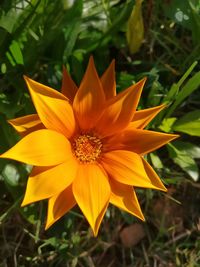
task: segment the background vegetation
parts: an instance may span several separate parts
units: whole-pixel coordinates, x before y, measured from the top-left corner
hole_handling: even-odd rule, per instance
[[[129,29],[127,23],[136,1],[110,0],[43,0],[2,0],[0,4],[0,152],[3,152],[16,143],[19,137],[7,123],[7,119],[13,118],[32,113],[34,109],[22,77],[23,73],[41,82],[59,90],[61,86],[62,64],[66,66],[77,84],[80,83],[90,55],[94,57],[100,75],[114,57],[116,60],[116,75],[118,92],[145,76],[149,77],[138,108],[151,107],[165,102],[169,106],[151,123],[150,128],[160,131],[181,133],[181,137],[171,144],[149,155],[148,159],[162,178],[169,190],[167,194],[148,190],[136,190],[147,222],[143,223],[111,206],[106,214],[101,227],[98,238],[94,238],[80,211],[76,208],[45,232],[44,227],[46,208],[46,202],[44,201],[22,208],[20,206],[30,167],[16,162],[5,160],[0,160],[0,267],[52,266],[87,267],[124,267],[128,266],[143,267],[196,267],[200,266],[200,239],[199,235],[200,225],[200,189],[198,164],[200,156],[199,140],[200,132],[200,93],[198,89],[200,84],[200,72],[198,62],[200,55],[200,2],[196,0],[173,0],[143,1],[142,6],[144,29],[144,37],[140,48],[137,53],[131,54],[126,39],[127,31],[132,31],[132,45],[138,45],[141,39],[138,34],[142,28],[142,18],[135,19],[140,23],[138,32],[134,22]]]

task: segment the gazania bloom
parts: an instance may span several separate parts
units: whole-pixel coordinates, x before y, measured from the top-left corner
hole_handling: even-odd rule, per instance
[[[99,227],[109,203],[113,204],[139,218],[144,220],[134,189],[135,187],[156,189],[166,191],[165,187],[153,169],[145,160],[143,156],[167,143],[178,136],[143,129],[164,106],[163,105],[139,111],[136,110],[146,78],[142,80],[116,95],[116,91],[114,67],[113,61],[100,79],[98,75],[92,58],[90,58],[88,66],[79,88],[75,84],[64,69],[63,74],[62,93],[59,92],[37,82],[25,77],[28,88],[37,112],[37,114],[30,115],[11,120],[11,124],[23,137],[17,144],[0,157],[7,158],[33,165],[33,169],[28,179],[25,195],[22,206],[44,199],[48,199],[48,211],[46,229],[77,204],[87,219],[95,235],[97,235]]]

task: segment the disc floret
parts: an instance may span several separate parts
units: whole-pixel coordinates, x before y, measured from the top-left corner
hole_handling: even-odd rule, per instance
[[[96,136],[89,134],[83,134],[75,137],[72,142],[73,153],[80,163],[93,163],[96,161],[97,161],[101,154],[102,150],[102,143],[100,139]]]

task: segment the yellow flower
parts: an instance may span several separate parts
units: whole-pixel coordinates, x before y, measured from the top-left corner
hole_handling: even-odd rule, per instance
[[[22,206],[44,199],[48,199],[48,212],[46,229],[77,204],[84,213],[96,237],[101,222],[109,203],[114,205],[126,211],[143,220],[145,219],[140,208],[134,188],[136,187],[156,189],[166,191],[165,187],[151,166],[144,160],[143,156],[167,143],[177,137],[176,135],[168,134],[146,130],[144,128],[164,106],[160,106],[139,111],[136,110],[146,78],[142,80],[116,95],[116,90],[114,66],[114,60],[100,79],[97,73],[92,57],[91,57],[85,74],[79,88],[78,88],[64,69],[63,74],[62,93],[59,92],[37,82],[25,77],[37,114],[30,115],[11,120],[10,124],[24,137],[15,145],[0,157],[20,161],[34,166],[27,183],[26,191]]]

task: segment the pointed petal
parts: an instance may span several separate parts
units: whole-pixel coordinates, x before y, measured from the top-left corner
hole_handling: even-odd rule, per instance
[[[48,202],[48,212],[46,225],[45,230],[46,230],[59,219],[72,208],[76,205],[76,202],[72,192],[72,188],[70,184],[63,192],[62,192],[50,198]]]
[[[128,151],[118,150],[106,153],[102,156],[102,164],[104,168],[111,178],[121,183],[138,187],[157,189],[161,189],[154,185],[151,180],[148,176],[144,167],[143,162],[141,157],[135,153]]]
[[[99,134],[103,137],[113,134],[116,132],[120,131],[125,128],[129,124],[132,119],[139,101],[142,90],[143,87],[146,80],[145,78],[119,94],[116,97],[112,98],[110,102],[104,110],[104,113],[96,124],[96,129]]]
[[[115,73],[115,60],[112,60],[111,64],[109,66],[103,74],[101,78],[101,82],[103,87],[106,99],[109,99],[115,96],[116,94],[116,90]]]
[[[63,77],[62,82],[61,93],[67,97],[70,101],[72,104],[76,93],[78,89],[78,88],[72,79],[64,66],[63,67]]]
[[[128,212],[133,215],[144,221],[145,220],[138,201],[135,191],[132,186],[122,184],[118,182],[113,179],[110,179],[111,192],[110,203],[111,203],[119,208],[124,210],[124,211]]]
[[[120,149],[125,150],[129,150],[141,155],[144,155],[157,149],[175,139],[179,137],[178,135],[162,133],[153,131],[137,129],[130,127],[129,129],[129,126],[126,130],[117,135],[110,138],[105,147],[106,151],[113,150],[118,150]]]
[[[32,132],[40,129],[44,129],[44,126],[39,118],[37,114],[31,114],[33,115],[28,115],[14,119],[12,119],[8,121],[15,129],[21,136],[24,136]]]
[[[100,225],[102,221],[104,216],[109,204],[109,200],[105,205],[102,210],[99,214],[96,220],[96,222],[94,226],[93,232],[95,237],[97,236],[99,231]]]
[[[6,152],[1,155],[0,154],[0,158],[7,158],[15,160],[26,163],[31,165],[40,166],[50,166],[57,165],[66,161],[72,153],[71,148],[70,142],[61,134],[51,130],[44,129],[33,132],[26,136],[22,139],[14,146]]]
[[[145,110],[136,111],[134,115],[131,124],[130,122],[130,126],[134,128],[143,129],[147,126],[149,122],[151,122],[156,115],[163,109],[167,106],[165,105],[161,105],[152,108],[144,109]]]
[[[76,176],[77,168],[78,166],[76,161],[73,157],[66,162],[65,162],[54,167],[34,167],[29,177],[23,202],[22,201],[22,206],[38,201],[44,199],[49,198],[56,194],[60,193],[62,191],[71,184]]]
[[[81,164],[76,178],[74,181],[72,186],[75,199],[80,208],[87,219],[93,231],[95,236],[97,235],[99,227],[107,206],[109,202],[110,194],[110,187],[108,182],[108,178],[106,176],[104,172],[98,165],[94,164]]]
[[[50,88],[35,81],[34,81],[27,77],[24,78],[28,86],[34,105],[41,120],[45,127],[49,129],[55,130],[63,134],[68,138],[72,136],[76,129],[76,125],[72,107],[68,101],[66,97],[57,91]]]
[[[157,174],[148,162],[142,158],[143,164],[146,172],[148,176],[152,183],[153,184],[160,190],[165,191],[167,191],[166,187],[163,184],[161,180]]]
[[[74,99],[74,101],[73,105],[77,119],[78,119],[80,127],[84,130],[85,130],[89,129],[93,127],[95,123],[102,113],[102,110],[104,106],[105,98],[104,92],[94,64],[93,58],[91,56],[89,62],[86,72],[82,81],[79,89]]]

